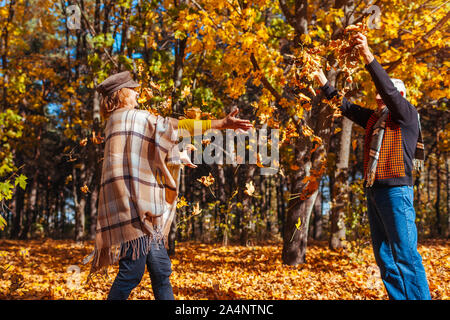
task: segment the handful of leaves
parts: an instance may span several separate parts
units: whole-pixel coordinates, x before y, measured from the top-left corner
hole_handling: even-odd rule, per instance
[[[314,72],[315,72],[322,68],[322,47],[317,47],[315,48],[306,48],[301,50],[296,56],[288,55],[287,56],[292,59],[294,76],[293,78],[295,86],[299,89],[306,89],[314,96],[316,96],[316,93],[312,86],[313,80],[314,82],[313,76]],[[310,98],[309,98],[300,92],[297,93],[298,98],[302,101],[310,102]]]
[[[328,48],[333,51],[339,67],[345,74],[347,84],[353,82],[352,75],[356,70],[360,61],[359,58],[359,54],[355,46],[355,34],[360,33],[366,35],[368,30],[367,24],[365,22],[361,22],[354,25],[347,26],[344,30],[343,34],[343,38],[330,41]]]

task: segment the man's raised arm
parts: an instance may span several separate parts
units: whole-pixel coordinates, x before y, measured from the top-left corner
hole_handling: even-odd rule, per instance
[[[417,118],[417,112],[414,106],[411,105],[401,94],[394,85],[386,72],[381,65],[380,65],[371,52],[367,42],[367,38],[362,33],[358,33],[355,38],[357,43],[356,48],[358,49],[366,64],[366,68],[369,72],[382,99],[386,106],[390,111],[394,120],[397,122],[407,124]]]
[[[343,115],[359,125],[365,128],[368,120],[374,111],[360,106],[355,104],[351,103],[347,98],[343,97],[342,102],[340,109]],[[320,69],[314,73],[314,77],[319,84],[322,91],[325,95],[328,100],[332,99],[334,96],[339,95],[336,89],[330,84],[325,75],[322,69]]]

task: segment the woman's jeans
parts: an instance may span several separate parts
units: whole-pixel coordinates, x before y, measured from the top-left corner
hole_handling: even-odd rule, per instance
[[[156,300],[174,300],[172,288],[169,278],[171,274],[171,262],[163,243],[151,242],[151,248],[147,255],[143,255],[139,259],[131,260],[132,251],[130,246],[125,257],[119,260],[119,271],[111,288],[108,296],[108,300],[126,300],[132,291],[140,282],[144,274],[146,265],[149,272],[152,285],[153,292]]]
[[[376,261],[380,269],[381,276],[390,299],[397,300],[427,300],[431,299],[425,272],[420,255],[417,250],[417,231],[415,223],[415,212],[413,204],[413,186],[400,186],[398,187],[372,187],[366,189],[366,193],[368,205],[368,216],[370,225],[373,249]]]

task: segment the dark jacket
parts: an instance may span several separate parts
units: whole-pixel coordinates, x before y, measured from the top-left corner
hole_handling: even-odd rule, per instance
[[[392,186],[413,185],[413,178],[412,174],[414,157],[419,133],[418,116],[416,108],[405,99],[396,88],[385,71],[375,58],[371,63],[365,66],[369,72],[375,84],[377,90],[389,110],[385,133],[379,156],[375,181],[373,186]],[[368,156],[372,134],[372,127],[376,123],[378,116],[374,110],[362,107],[352,103],[343,96],[341,108],[342,114],[354,122],[366,129],[366,133],[364,147],[364,173],[367,170]],[[321,89],[328,100],[332,98],[339,93],[327,82]]]

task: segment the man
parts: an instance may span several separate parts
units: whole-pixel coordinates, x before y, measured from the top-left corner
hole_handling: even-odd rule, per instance
[[[359,32],[355,37],[356,45],[376,86],[378,93],[376,97],[378,109],[374,111],[351,103],[343,96],[341,110],[343,115],[365,128],[364,173],[368,211],[374,255],[380,270],[381,276],[390,299],[414,299],[427,300],[431,298],[421,257],[417,250],[417,230],[415,224],[415,211],[413,205],[413,170],[414,158],[419,154],[424,155],[417,110],[406,99],[406,89],[401,80],[389,78],[386,72],[374,57],[369,48],[366,37]],[[322,85],[321,89],[329,100],[338,93],[329,83],[321,69],[313,76]]]
[[[169,277],[171,273],[171,263],[165,248],[168,232],[175,213],[179,183],[179,170],[182,163],[195,168],[185,151],[180,151],[177,144],[179,135],[189,136],[194,134],[194,119],[178,120],[174,118],[156,116],[146,111],[136,109],[138,92],[133,89],[140,85],[132,79],[130,72],[126,71],[111,76],[105,80],[96,88],[102,96],[100,107],[102,116],[106,120],[105,135],[105,145],[98,208],[95,247],[94,251],[83,263],[93,259],[90,274],[119,261],[119,271],[107,298],[113,300],[125,300],[141,280],[147,264],[155,299],[174,300],[173,292]],[[249,130],[252,126],[249,121],[236,118],[237,108],[224,118],[219,120],[205,120],[201,122],[202,132],[208,129],[234,129]]]

